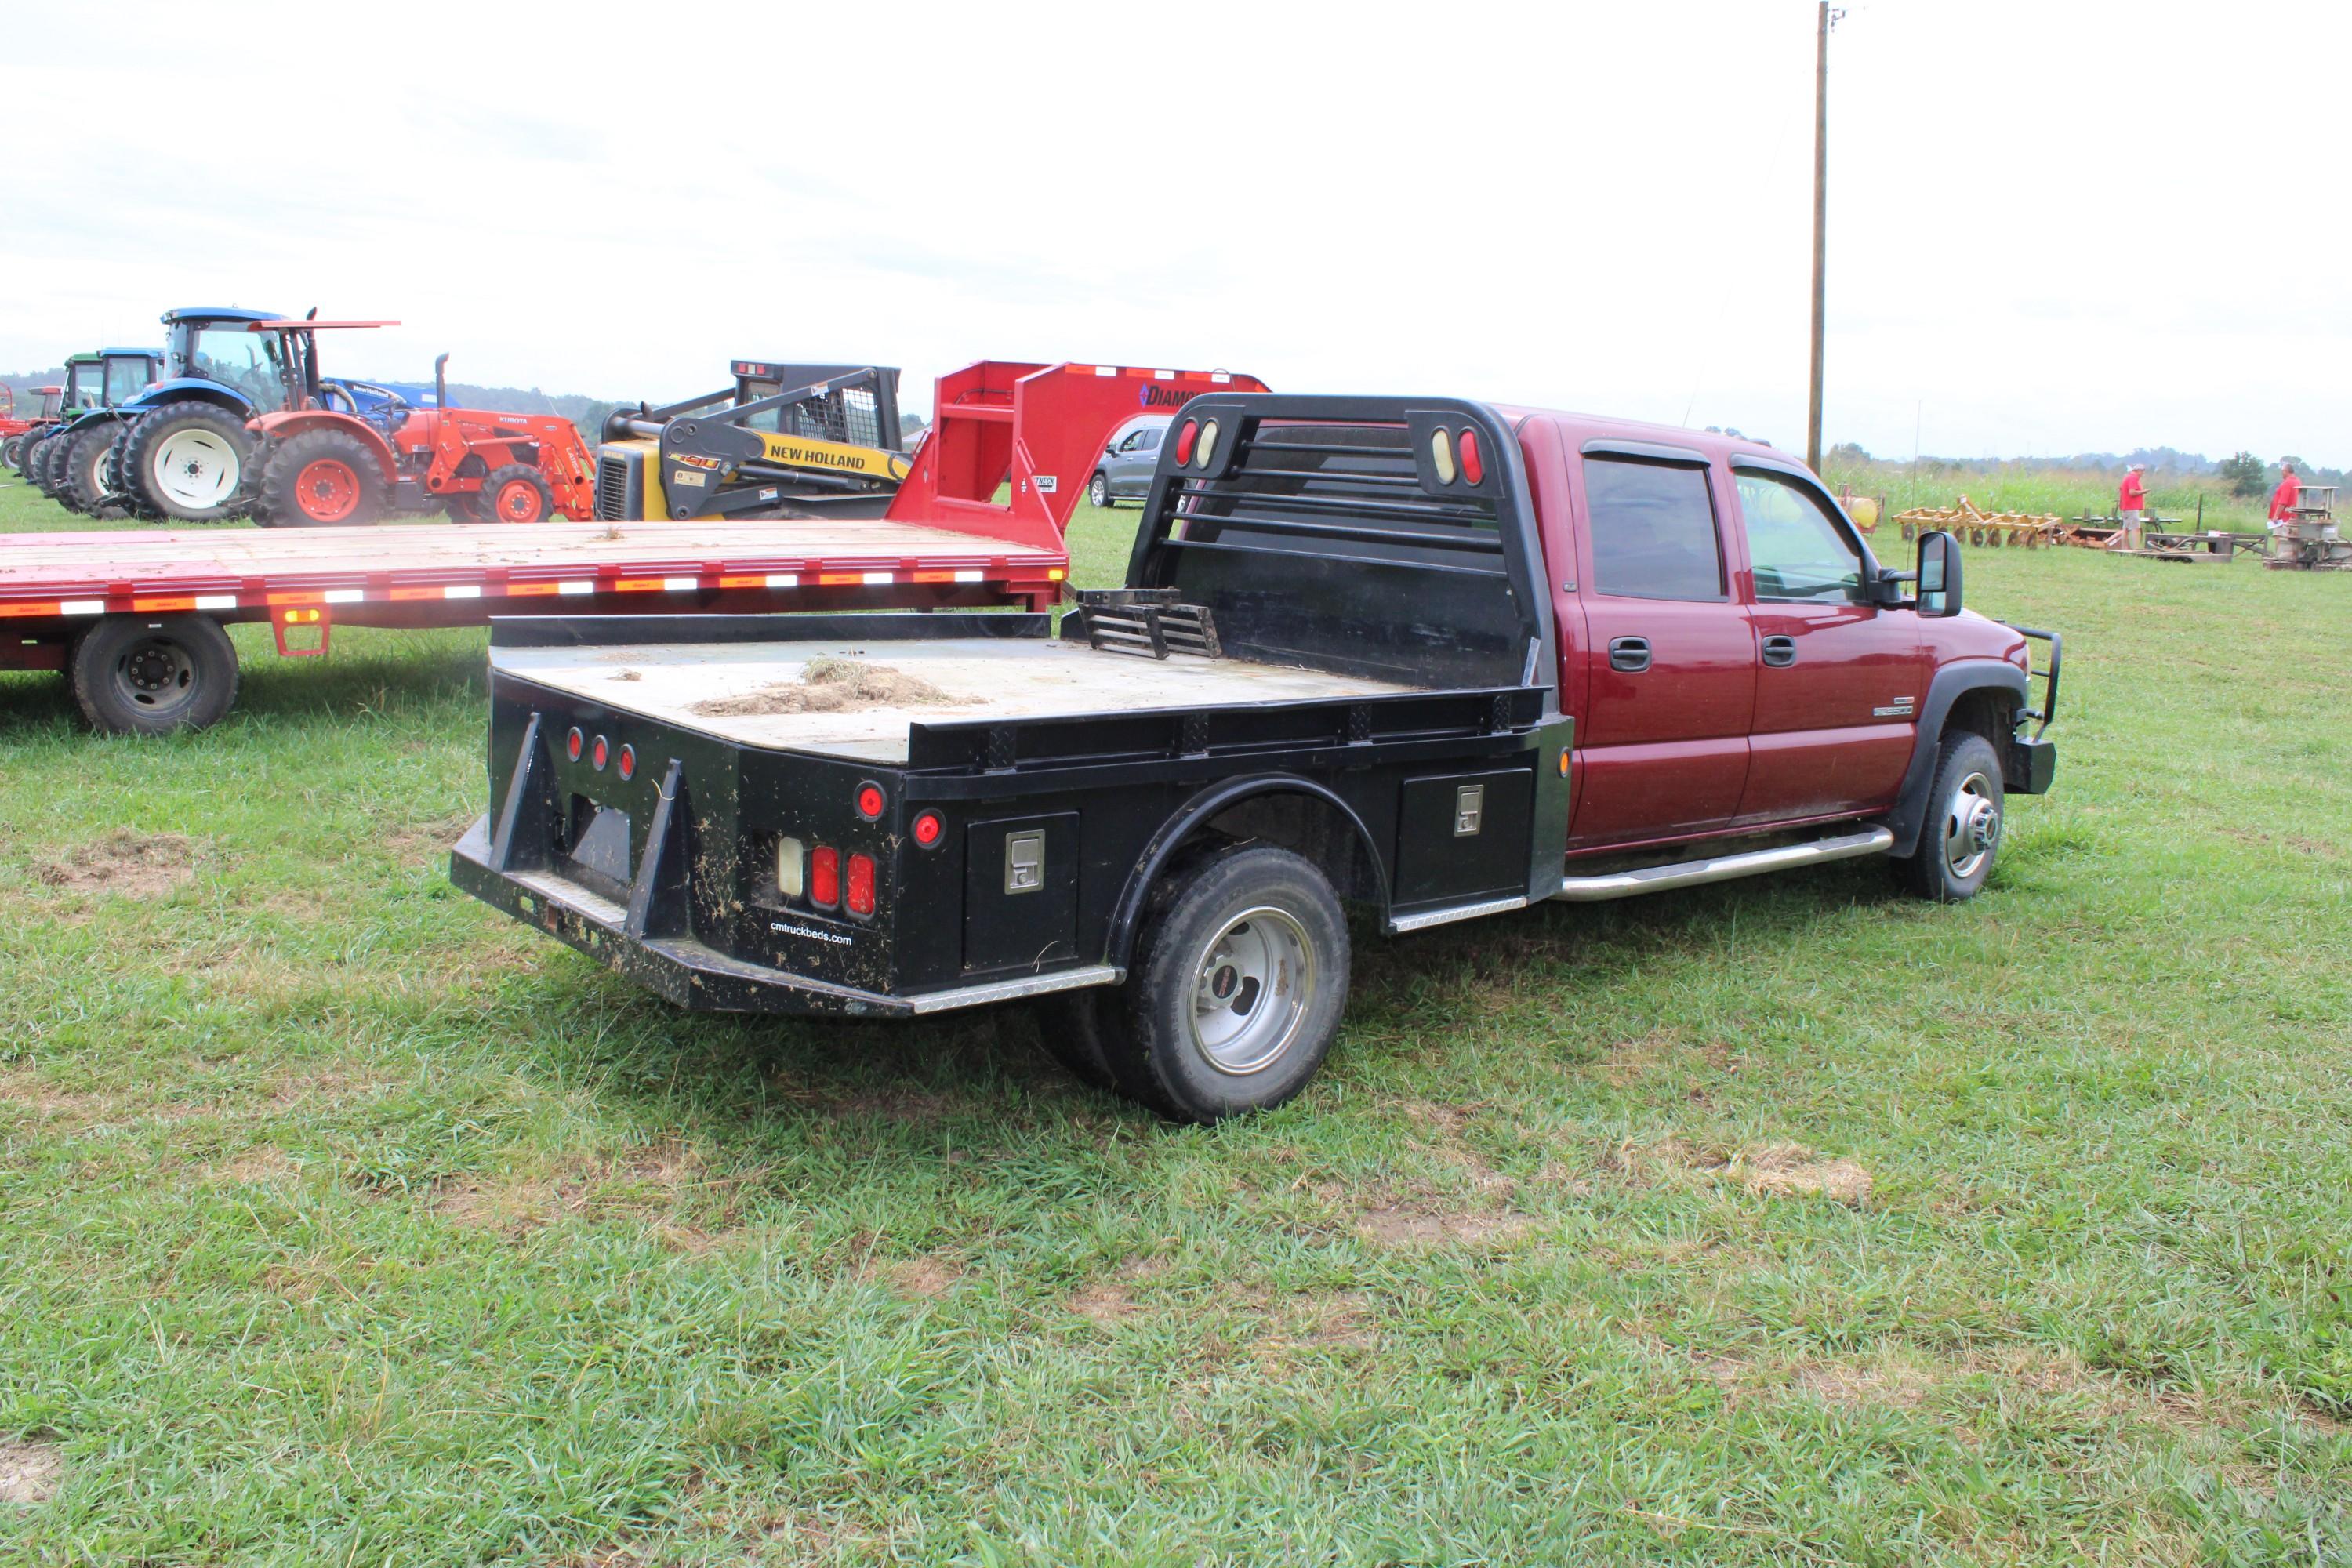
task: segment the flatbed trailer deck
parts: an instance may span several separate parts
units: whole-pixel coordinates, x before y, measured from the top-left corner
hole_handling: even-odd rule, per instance
[[[1254,377],[1116,366],[982,362],[940,379],[935,424],[915,453],[909,477],[881,520],[809,519],[329,528],[132,530],[0,535],[0,668],[63,670],[86,715],[102,731],[148,732],[207,725],[226,713],[235,695],[236,656],[222,625],[267,621],[281,655],[324,654],[335,625],[421,628],[483,624],[495,615],[552,607],[602,616],[654,614],[1050,606],[1060,595],[1069,559],[1062,534],[1104,440],[1150,395],[1173,404],[1207,391],[1258,388]]]

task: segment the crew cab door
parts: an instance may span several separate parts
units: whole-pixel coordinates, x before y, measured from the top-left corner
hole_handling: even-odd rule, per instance
[[[1871,605],[1868,583],[1875,569],[1847,519],[1815,482],[1792,471],[1733,460],[1759,664],[1751,752],[1737,820],[1751,826],[1879,809],[1892,804],[1914,748],[1918,704],[1925,699],[1926,649],[1916,614]]]
[[[1593,442],[1567,458],[1576,475],[1579,565],[1585,700],[1577,733],[1579,773],[1569,847],[1579,849],[1705,833],[1727,826],[1738,807],[1748,768],[1748,733],[1757,690],[1756,647],[1745,607],[1736,600],[1727,563],[1716,475],[1702,453],[1644,444]]]

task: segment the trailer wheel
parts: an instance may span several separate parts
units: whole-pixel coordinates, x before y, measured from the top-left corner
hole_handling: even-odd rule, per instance
[[[479,510],[489,521],[503,523],[534,523],[547,521],[554,512],[554,500],[551,487],[537,468],[528,464],[511,463],[492,469],[483,480]]]
[[[1936,769],[1929,785],[1928,808],[1916,852],[1894,863],[1900,879],[1915,895],[1937,902],[1958,902],[1973,897],[1986,883],[1997,857],[2003,821],[2003,771],[1993,744],[1973,731],[1951,731],[1942,738]]]
[[[220,721],[233,704],[238,681],[235,648],[222,627],[208,616],[187,615],[155,617],[111,616],[80,635],[68,655],[68,688],[92,728],[108,734],[161,734],[182,729],[202,729]]]
[[[112,456],[116,431],[111,423],[95,426],[74,437],[62,460],[62,479],[59,500],[71,510],[96,517],[120,517],[121,508],[107,504],[115,489],[112,480]]]
[[[1090,504],[1098,509],[1110,509],[1113,503],[1107,477],[1102,471],[1097,470],[1089,479],[1088,497]]]
[[[252,458],[252,443],[241,418],[222,408],[207,403],[173,403],[137,419],[126,437],[121,473],[129,489],[144,504],[165,516],[185,521],[219,521],[239,510]]]
[[[1198,864],[1170,886],[1140,940],[1127,989],[1126,1028],[1106,1037],[1111,1066],[1124,1091],[1170,1120],[1203,1123],[1279,1105],[1299,1092],[1317,1072],[1337,1032],[1349,989],[1349,949],[1344,916],[1328,880],[1311,862],[1286,849],[1261,846],[1239,849]]]
[[[359,437],[342,429],[317,429],[296,434],[275,447],[263,465],[254,508],[257,521],[263,526],[294,527],[373,524],[381,520],[385,508],[385,482],[376,454]]]

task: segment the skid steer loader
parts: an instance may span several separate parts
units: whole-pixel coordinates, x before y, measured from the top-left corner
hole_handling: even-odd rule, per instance
[[[597,458],[596,517],[607,521],[806,516],[877,518],[885,513],[910,468],[899,424],[897,368],[735,360],[732,387],[679,403],[617,411],[606,421]]]

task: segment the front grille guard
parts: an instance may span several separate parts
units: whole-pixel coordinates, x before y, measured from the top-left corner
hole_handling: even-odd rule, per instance
[[[2063,656],[2063,637],[2059,633],[2003,622],[2021,636],[2046,643],[2048,647],[2047,668],[2029,670],[2029,679],[2038,679],[2045,682],[2040,707],[2030,707],[2021,710],[2021,718],[2035,721],[2036,726],[2031,738],[2038,741],[2054,718],[2058,700]]]

